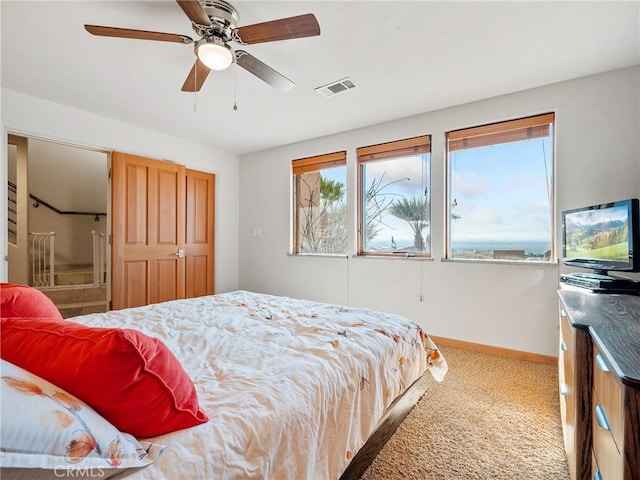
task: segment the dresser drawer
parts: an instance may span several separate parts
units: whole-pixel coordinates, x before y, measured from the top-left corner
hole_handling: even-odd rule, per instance
[[[621,386],[610,371],[608,365],[598,347],[594,344],[593,351],[593,388],[594,396],[597,396],[599,404],[607,419],[612,434],[619,450],[622,451],[624,417],[623,412],[623,391]]]
[[[597,403],[594,396],[593,438],[593,455],[595,460],[592,464],[592,470],[596,479],[595,473],[599,472],[600,476],[599,478],[603,480],[621,480],[623,476],[624,459],[618,448],[610,431],[601,426],[602,419],[599,419],[596,411]]]
[[[573,365],[575,356],[575,335],[572,330],[569,320],[561,308],[560,312],[559,337],[559,354],[558,358],[559,376],[559,385],[561,402],[564,400],[573,398],[575,393],[573,391],[575,383],[574,376],[574,369]]]
[[[575,341],[570,322],[561,307],[559,321],[559,350],[558,359],[559,397],[560,413],[563,431],[563,438],[570,472],[572,478],[576,478],[576,462],[575,427],[576,422],[575,413],[575,390],[574,370],[573,365],[575,353]]]
[[[616,382],[598,348],[594,344],[593,361],[592,426],[593,430],[593,455],[596,461],[592,463],[595,478],[595,472],[598,471],[602,480],[617,480],[623,478],[624,463],[623,450],[623,403],[621,386]]]

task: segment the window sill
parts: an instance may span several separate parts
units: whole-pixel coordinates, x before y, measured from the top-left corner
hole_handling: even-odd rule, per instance
[[[422,261],[433,261],[433,257],[427,256],[415,255],[407,254],[403,255],[397,254],[379,255],[373,254],[353,254],[350,258],[359,259],[368,259],[391,260],[399,260]]]
[[[527,265],[539,267],[542,266],[558,266],[558,261],[549,261],[527,260],[508,260],[486,259],[468,259],[442,258],[440,262],[453,263],[476,264],[507,265],[516,265],[520,266]]]
[[[287,252],[287,256],[292,257],[315,258],[332,258],[337,259],[344,258],[348,258],[348,254],[325,254],[303,253],[297,253]]]
[[[287,252],[287,256],[291,257],[314,258],[325,258],[342,259],[340,258],[349,259],[367,259],[390,260],[399,260],[422,261],[433,261],[433,257],[429,257],[414,255],[361,255],[353,254],[349,255],[345,254],[324,254],[302,253],[295,253]]]

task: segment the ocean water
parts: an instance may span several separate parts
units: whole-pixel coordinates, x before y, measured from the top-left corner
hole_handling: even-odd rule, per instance
[[[457,240],[452,242],[452,249],[454,254],[469,253],[484,253],[492,255],[493,250],[524,250],[526,255],[537,256],[542,256],[551,249],[551,245],[550,241],[536,241],[528,240],[524,241],[512,240]],[[394,249],[401,250],[413,247],[413,238],[409,239],[398,238],[394,240],[393,246],[390,241],[377,238],[367,246],[373,249]]]
[[[466,240],[462,241],[458,240],[452,242],[452,247],[453,253],[472,252],[491,252],[494,250],[524,250],[526,254],[537,255],[542,255],[551,249],[551,245],[550,241],[521,241],[515,240],[511,241],[497,240]]]

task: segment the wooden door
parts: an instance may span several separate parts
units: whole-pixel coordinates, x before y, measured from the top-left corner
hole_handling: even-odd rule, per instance
[[[185,297],[185,168],[180,165],[117,152],[113,154],[112,175],[112,310],[155,303]]]
[[[214,294],[214,272],[213,268],[214,240],[215,176],[212,174],[186,169],[186,228],[185,249],[186,271],[186,282],[185,286],[187,298]]]

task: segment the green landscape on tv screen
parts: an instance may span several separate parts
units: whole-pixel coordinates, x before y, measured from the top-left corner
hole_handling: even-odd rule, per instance
[[[566,237],[565,258],[580,258],[600,260],[627,261],[629,253],[627,207],[614,208],[616,209],[580,211],[568,214],[565,219]]]
[[[624,261],[628,260],[628,246],[626,242],[590,250],[581,249],[571,250],[567,249],[566,256],[568,258],[578,258],[601,259]]]

